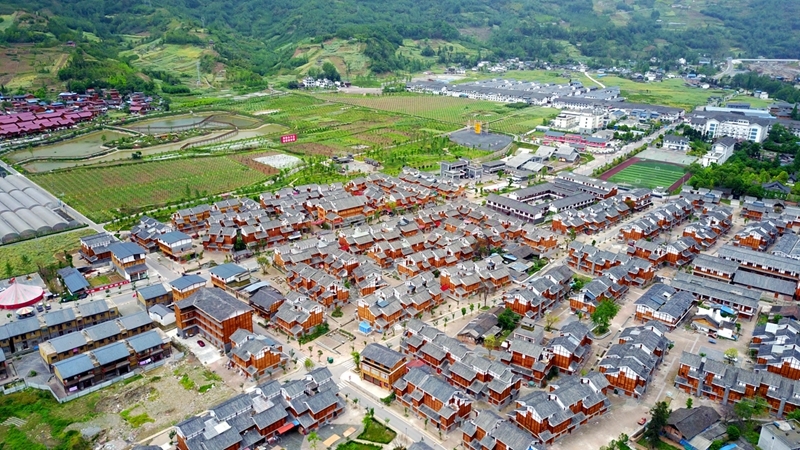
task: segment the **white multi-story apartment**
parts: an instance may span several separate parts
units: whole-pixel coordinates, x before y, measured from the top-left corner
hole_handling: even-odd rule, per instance
[[[553,126],[554,128],[567,131],[575,131],[581,133],[592,133],[602,127],[604,114],[591,111],[563,111],[554,119]]]
[[[694,129],[706,134],[712,138],[731,137],[737,140],[746,140],[759,143],[765,139],[772,124],[775,120],[771,119],[749,116],[743,114],[733,113],[724,113],[703,111],[693,114],[689,119],[689,125]]]
[[[723,164],[733,153],[736,141],[733,137],[724,137],[713,144],[711,151],[704,155],[701,160],[701,165],[706,168],[712,164]]]

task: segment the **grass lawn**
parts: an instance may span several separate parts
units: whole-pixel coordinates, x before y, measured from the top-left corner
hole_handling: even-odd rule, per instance
[[[350,441],[343,444],[337,446],[336,450],[382,450],[383,447],[379,445],[361,443],[353,441]]]
[[[397,433],[373,418],[370,423],[358,437],[358,439],[384,444],[388,444],[396,437]]]
[[[30,389],[0,397],[0,424],[10,417],[16,417],[27,422],[22,426],[0,426],[0,447],[10,449],[43,450],[49,448],[91,448],[90,444],[83,439],[78,431],[64,431],[69,424],[84,422],[95,416],[95,406],[99,398],[98,394],[94,393],[62,405],[57,402],[48,391]]]
[[[685,173],[682,167],[666,163],[651,161],[641,161],[627,167],[618,173],[609,178],[609,181],[616,183],[633,185],[638,187],[651,188],[660,187],[667,188],[680,179]]]
[[[489,124],[489,129],[501,132],[516,134],[521,134],[529,132],[538,126],[542,125],[556,117],[561,112],[558,109],[535,106],[531,106],[517,111]]]
[[[12,244],[0,246],[0,260],[2,264],[0,270],[6,270],[6,262],[12,269],[10,275],[4,272],[2,276],[16,276],[31,273],[37,271],[39,265],[44,266],[57,264],[59,260],[63,261],[63,252],[72,253],[80,248],[80,238],[96,233],[92,229],[83,229],[75,231],[67,232]]]
[[[267,178],[263,173],[245,166],[227,157],[199,157],[195,158],[166,160],[116,166],[70,169],[30,176],[34,181],[93,220],[103,222],[113,219],[118,214],[127,215],[161,205],[202,196],[224,193],[263,181]]]

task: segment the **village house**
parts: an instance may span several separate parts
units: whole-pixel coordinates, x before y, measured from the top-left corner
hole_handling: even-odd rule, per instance
[[[191,235],[195,235],[199,232],[207,229],[209,225],[207,221],[211,214],[211,207],[206,204],[179,210],[173,214],[171,219],[173,227],[177,230]]]
[[[463,435],[462,440],[464,447],[471,450],[542,450],[545,448],[540,446],[538,439],[528,432],[516,426],[513,422],[503,419],[490,409],[482,409],[476,417],[464,422],[461,427]],[[431,448],[419,449],[412,449],[410,446],[409,450],[432,450]]]
[[[159,250],[159,245],[156,239],[162,235],[174,231],[171,225],[165,224],[147,216],[142,216],[137,224],[131,228],[130,237],[130,241],[137,244],[151,253]]]
[[[409,409],[420,418],[425,418],[433,428],[447,433],[457,427],[470,416],[473,402],[463,393],[425,370],[418,368],[412,368],[392,386],[398,401]]]
[[[111,261],[112,265],[115,269],[125,280],[133,282],[142,280],[148,278],[148,268],[146,264],[146,251],[138,245],[131,242],[117,242],[107,246],[111,256]]]
[[[250,270],[233,263],[227,263],[213,267],[209,270],[212,286],[225,290],[234,291],[250,283]]]
[[[274,380],[258,385],[251,393],[238,395],[212,408],[203,416],[193,416],[175,426],[178,450],[187,450],[199,448],[230,449],[235,448],[253,448],[271,441],[297,427],[299,433],[306,434],[318,429],[340,415],[344,410],[344,401],[339,398],[337,387],[328,368],[318,368],[308,373],[301,379],[284,384]]]
[[[376,343],[370,343],[364,348],[360,354],[360,360],[359,371],[362,379],[385,389],[391,390],[395,383],[406,374],[407,370],[406,364],[407,360],[406,355]]]
[[[241,329],[252,332],[252,323],[253,309],[246,304],[240,301],[218,288],[201,288],[186,298],[174,303],[175,315],[179,335],[184,338],[199,335],[206,339],[215,346],[227,352],[231,347],[231,336],[236,330]]]
[[[207,280],[198,275],[191,274],[181,276],[181,277],[169,282],[173,300],[177,302],[188,297],[201,288],[205,287],[207,283]]]
[[[670,329],[674,329],[687,315],[690,309],[695,301],[695,297],[690,293],[685,291],[679,291],[669,286],[659,283],[655,284],[636,301],[635,319],[644,322],[652,320],[657,320],[667,325]]]
[[[153,306],[157,304],[164,305],[170,305],[173,301],[173,292],[165,288],[163,284],[159,283],[136,290],[136,294],[139,302],[148,310]]]
[[[77,354],[96,349],[111,343],[143,333],[154,328],[153,321],[146,312],[142,311],[131,315],[120,317],[112,321],[105,321],[73,332],[58,336],[54,336],[39,345],[39,353],[46,365],[52,369],[52,365],[56,362],[64,360]]]
[[[286,296],[277,289],[271,286],[265,286],[252,293],[248,299],[248,303],[254,310],[256,314],[267,321],[269,321],[277,312],[280,307],[286,300]]]
[[[312,300],[304,299],[296,302],[290,301],[283,302],[279,307],[274,317],[273,323],[284,331],[292,336],[297,337],[311,333],[317,327],[323,324],[324,320],[324,311],[322,305]]]
[[[138,368],[157,363],[168,357],[171,351],[171,345],[167,336],[159,328],[108,345],[55,362],[52,366],[55,380],[68,395],[133,371]]]
[[[557,383],[550,386],[550,391],[536,391],[525,397],[516,401],[516,407],[512,414],[514,422],[520,427],[530,432],[541,442],[545,444],[551,444],[561,437],[573,431],[593,418],[604,414],[608,409],[610,403],[605,394],[609,387],[608,382],[604,376],[598,372],[591,372],[583,377],[570,377],[559,379]]]
[[[800,385],[796,381],[768,371],[755,372],[751,370],[734,366],[725,362],[712,359],[706,356],[683,352],[679,362],[678,374],[675,380],[675,386],[688,394],[695,396],[701,396],[724,405],[733,404],[745,398],[752,398],[756,396],[764,397],[769,405],[769,413],[781,417],[797,409],[800,405]]]
[[[191,236],[188,235],[179,231],[173,231],[157,236],[156,241],[161,252],[166,257],[177,261],[187,257],[195,253],[192,244]]]
[[[777,374],[793,380],[800,380],[800,360],[796,354],[800,348],[800,323],[792,319],[782,318],[777,324],[769,322],[763,325],[756,326],[749,348],[756,354],[756,364],[754,368],[756,372],[765,371]]]
[[[111,233],[104,232],[83,237],[80,239],[81,247],[79,253],[81,257],[91,264],[100,264],[107,263],[111,258],[111,253],[108,246],[118,241]]]
[[[279,367],[288,363],[289,357],[283,353],[281,344],[266,336],[250,332],[239,328],[230,337],[232,345],[229,355],[229,364],[242,372],[247,378],[258,379],[266,374],[272,375]]]

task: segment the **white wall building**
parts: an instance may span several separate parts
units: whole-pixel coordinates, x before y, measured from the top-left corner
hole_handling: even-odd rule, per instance
[[[769,119],[745,116],[744,114],[728,113],[701,112],[695,114],[689,119],[689,123],[692,128],[706,134],[711,138],[730,137],[740,140],[746,140],[759,143],[765,139],[772,123],[775,119]]]

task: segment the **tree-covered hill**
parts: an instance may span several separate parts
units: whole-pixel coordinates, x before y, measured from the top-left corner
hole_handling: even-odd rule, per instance
[[[82,52],[99,60],[125,58],[125,63],[136,66],[135,46],[148,42],[198,47],[207,69],[218,63],[229,68],[229,77],[239,82],[255,82],[265,75],[291,72],[309,62],[294,55],[299,44],[320,43],[333,38],[358,42],[374,73],[419,70],[425,62],[397,54],[404,40],[441,40],[460,44],[476,50],[474,55],[562,61],[573,58],[589,59],[605,65],[656,58],[665,67],[679,58],[696,59],[703,55],[718,58],[730,56],[781,58],[800,58],[800,2],[775,0],[508,0],[268,0],[7,0],[0,5],[0,15],[23,11],[33,14],[32,22],[0,22],[0,44],[33,43],[43,47],[74,41]],[[437,55],[442,63],[464,63],[465,55]]]

